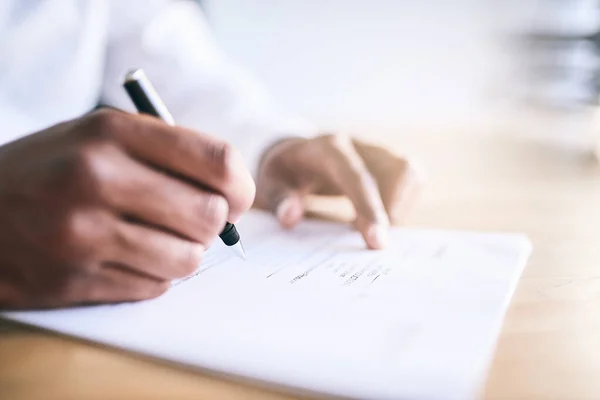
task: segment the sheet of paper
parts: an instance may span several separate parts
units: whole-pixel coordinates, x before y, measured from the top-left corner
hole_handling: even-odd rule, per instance
[[[530,242],[522,235],[419,230],[392,228],[389,248],[381,251],[366,251],[359,234],[340,224],[306,221],[292,231],[280,230],[272,216],[253,210],[237,224],[248,254],[247,261],[238,260],[221,242],[214,244],[194,275],[173,283],[172,288],[160,298],[143,302],[48,311],[2,313],[4,317],[83,338],[185,364],[288,387],[352,398],[385,399],[468,399],[477,397],[484,381],[507,306],[530,251]]]

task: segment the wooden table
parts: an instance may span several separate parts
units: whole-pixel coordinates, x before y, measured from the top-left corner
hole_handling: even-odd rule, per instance
[[[420,202],[408,222],[414,226],[526,232],[534,243],[534,252],[521,280],[509,310],[483,396],[488,399],[600,399],[600,211],[600,171],[589,154],[531,140],[491,136],[459,137],[394,138],[398,147],[415,156],[428,172],[428,184]],[[0,321],[0,399],[94,399],[119,398],[155,399],[277,399],[292,398],[277,392],[198,373],[117,351]]]

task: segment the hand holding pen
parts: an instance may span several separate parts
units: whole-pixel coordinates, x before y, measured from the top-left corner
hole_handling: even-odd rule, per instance
[[[142,69],[136,69],[127,74],[125,79],[124,86],[129,96],[139,112],[145,114],[151,115],[159,118],[169,125],[174,126],[175,122],[172,116],[164,103],[160,98],[157,92],[145,74]],[[240,236],[234,224],[226,222],[219,236],[226,245],[231,247],[238,256],[245,259],[245,253]]]
[[[133,301],[156,297],[168,290],[172,281],[185,277],[197,270],[206,250],[219,235],[227,242],[237,241],[235,231],[226,222],[234,222],[252,206],[256,190],[254,182],[240,155],[225,142],[197,131],[169,125],[154,117],[134,114],[106,108],[52,126],[2,146],[0,158],[0,193],[2,230],[11,234],[0,235],[1,256],[0,278],[6,277],[4,296],[0,295],[0,308],[44,308],[97,303]]]

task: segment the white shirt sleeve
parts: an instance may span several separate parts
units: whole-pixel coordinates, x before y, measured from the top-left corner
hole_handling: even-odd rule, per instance
[[[177,124],[219,137],[233,144],[242,154],[252,173],[256,175],[259,158],[265,148],[284,137],[295,136],[310,136],[317,132],[315,127],[279,108],[262,86],[244,71],[228,60],[216,43],[200,7],[194,1],[148,0],[121,0],[111,2],[109,34],[102,101],[106,104],[133,112],[134,108],[121,85],[126,74],[132,68],[143,68],[174,117]]]

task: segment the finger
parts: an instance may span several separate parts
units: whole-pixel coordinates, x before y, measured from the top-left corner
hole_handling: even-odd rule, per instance
[[[170,281],[154,278],[118,264],[100,263],[97,266],[66,275],[53,277],[49,283],[50,288],[43,301],[44,307],[53,307],[92,304],[98,303],[140,300],[158,296],[169,287]]]
[[[110,205],[121,214],[125,214],[150,225],[164,228],[179,235],[196,241],[208,247],[225,226],[228,213],[228,207],[227,200],[219,194],[211,193],[155,170],[131,158],[117,149],[111,158],[114,168],[122,173],[115,174],[105,189],[105,196]]]
[[[305,209],[301,195],[296,192],[288,192],[275,209],[276,216],[281,226],[290,229],[297,225],[302,219],[304,215]]]
[[[105,261],[114,264],[125,265],[143,275],[160,280],[170,280],[184,277],[194,272],[200,263],[205,247],[201,244],[184,240],[164,232],[133,223],[122,221],[118,221],[116,225],[114,237]]]
[[[353,145],[350,139],[338,136],[324,137],[330,150],[330,165],[325,170],[331,177],[343,194],[347,196],[353,204],[357,214],[355,225],[363,236],[368,247],[372,249],[379,249],[387,246],[387,230],[389,223],[380,195],[377,185]]]
[[[298,224],[304,215],[305,210],[303,202],[303,194],[283,177],[278,176],[276,172],[261,176],[261,181],[265,183],[261,185],[262,189],[258,199],[260,203],[267,206],[275,215],[282,227],[287,228],[291,228]]]
[[[170,281],[157,279],[138,273],[134,270],[121,264],[105,263],[100,269],[94,279],[88,283],[89,287],[83,303],[93,303],[120,302],[137,301],[149,299],[157,297],[167,291],[170,286]]]
[[[273,212],[278,220],[281,226],[285,228],[291,228],[297,225],[303,217],[305,212],[305,208],[303,199],[310,191],[310,180],[302,179],[301,167],[296,166],[292,168],[284,162],[272,163],[274,158],[281,154],[282,151],[299,142],[305,142],[305,139],[287,139],[270,148],[261,162],[261,167],[258,176],[258,185],[261,189],[256,198],[256,206],[265,208]],[[282,161],[289,160],[289,157],[285,157]]]
[[[227,143],[207,135],[180,127],[169,126],[157,118],[112,111],[95,112],[90,118],[92,128],[115,138],[126,150],[137,158],[190,180],[223,195],[229,204],[229,222],[235,222],[252,204],[255,193],[254,182],[239,153]]]
[[[418,197],[423,186],[423,177],[413,163],[404,158],[398,156],[384,148],[359,141],[354,138],[353,142],[357,151],[376,180],[378,185],[385,208],[392,223],[397,224],[402,223],[408,214]]]
[[[386,197],[388,201],[384,201],[389,217],[393,224],[400,224],[404,223],[411,210],[412,210],[420,195],[422,190],[422,181],[413,174],[409,172],[389,191]]]

